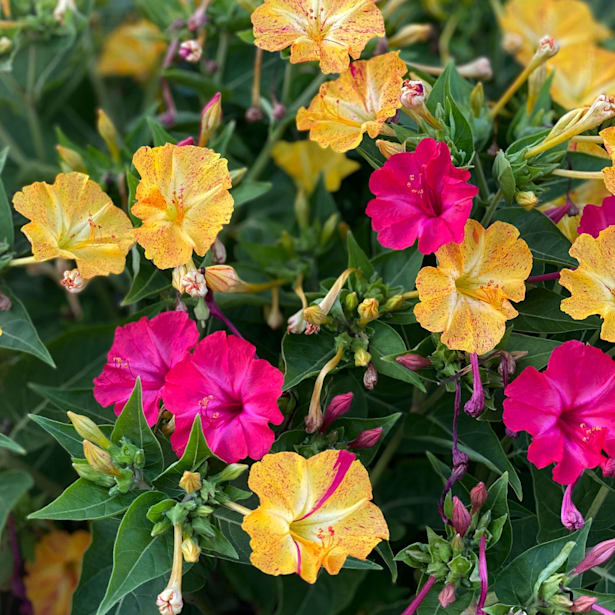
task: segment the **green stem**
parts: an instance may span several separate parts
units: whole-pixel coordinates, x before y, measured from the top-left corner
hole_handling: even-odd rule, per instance
[[[291,88],[293,76],[293,66],[289,61],[286,65],[284,75],[281,94],[281,101],[282,105],[287,106],[289,102],[291,93]]]
[[[604,502],[608,496],[610,491],[609,487],[605,485],[601,485],[601,486],[590,507],[586,514],[587,518],[595,519],[596,516]]]
[[[378,461],[372,470],[370,478],[371,480],[372,486],[375,486],[381,477],[394,455],[403,440],[404,430],[404,424],[403,421],[383,451]]]
[[[501,187],[493,196],[489,202],[486,209],[485,213],[481,221],[481,223],[484,227],[488,226],[502,196],[502,192]]]
[[[213,80],[218,87],[222,82],[227,56],[229,41],[229,33],[224,29],[219,36],[218,47],[216,53],[216,58],[217,70]]]
[[[34,256],[29,256],[27,257],[19,258],[11,260],[8,264],[9,267],[22,266],[33,264],[37,262]]]
[[[474,160],[475,162],[475,167],[479,191],[481,198],[486,201],[488,198],[489,190],[486,178],[480,157],[479,152],[475,152]]]

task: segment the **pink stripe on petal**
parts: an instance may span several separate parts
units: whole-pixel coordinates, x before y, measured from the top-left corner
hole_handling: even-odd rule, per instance
[[[310,511],[299,519],[296,521],[300,521],[310,516],[322,507],[326,502],[334,493],[344,478],[356,457],[353,453],[345,450],[340,450],[334,467],[337,471],[336,474],[327,490]]]
[[[297,574],[301,575],[301,566],[302,560],[300,547],[297,541],[294,538],[292,539],[295,545],[297,552]]]

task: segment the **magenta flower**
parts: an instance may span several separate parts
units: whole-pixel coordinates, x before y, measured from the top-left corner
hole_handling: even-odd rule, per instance
[[[602,230],[610,226],[615,225],[615,196],[611,196],[604,199],[601,206],[593,205],[586,205],[583,210],[578,230],[579,235],[585,233],[597,238]]]
[[[604,462],[603,449],[611,456],[615,451],[615,438],[607,436],[615,434],[615,360],[596,348],[572,339],[553,350],[546,370],[540,373],[533,367],[526,368],[505,390],[505,395],[503,420],[508,429],[515,431],[527,431],[534,437],[528,451],[528,459],[540,469],[554,462],[553,478],[556,482],[566,485],[573,484],[585,469],[593,468]]]
[[[478,193],[478,188],[467,183],[471,173],[453,166],[448,145],[426,137],[418,145],[415,152],[397,154],[388,159],[383,167],[373,172],[369,184],[370,189],[376,196],[367,206],[366,213],[372,220],[372,227],[378,234],[378,241],[385,247],[399,250],[412,246],[418,237],[418,250],[424,254],[432,253],[445,244],[451,242],[459,243],[463,240],[465,223],[469,217],[474,196]]]
[[[274,433],[267,423],[281,424],[283,417],[276,403],[282,392],[283,374],[268,362],[255,356],[255,347],[241,338],[218,331],[201,340],[192,354],[179,363],[168,373],[162,394],[165,407],[175,415],[175,430],[171,437],[171,444],[178,455],[182,454],[187,444],[191,428],[196,415],[200,415],[205,437],[212,452],[229,464],[245,458],[260,459],[268,452],[274,440]]]
[[[120,415],[133,390],[137,377],[141,379],[144,413],[149,425],[154,425],[158,418],[161,395],[167,373],[174,365],[183,359],[198,340],[199,336],[195,323],[183,312],[179,311],[163,312],[150,320],[146,317],[116,329],[113,344],[107,356],[107,362],[102,372],[94,381],[94,398],[103,407],[113,404],[115,413]]]

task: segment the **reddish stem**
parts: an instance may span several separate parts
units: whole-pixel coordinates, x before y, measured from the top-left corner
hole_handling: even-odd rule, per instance
[[[214,293],[211,291],[209,291],[206,296],[205,300],[210,312],[210,315],[216,318],[225,324],[225,325],[233,334],[242,339],[244,339],[243,335],[239,331],[233,324],[224,314],[216,302],[214,298]]]
[[[560,278],[560,272],[554,272],[535,276],[528,277],[526,281],[528,283],[537,283],[547,281],[556,280]]]
[[[426,582],[418,592],[413,600],[407,608],[401,615],[413,615],[426,597],[435,583],[437,578],[430,576]]]
[[[486,536],[484,533],[481,537],[479,549],[479,575],[481,583],[480,597],[477,604],[476,615],[485,615],[483,608],[485,604],[488,591],[488,573],[486,557]]]
[[[603,615],[615,615],[615,612],[604,607],[597,605],[593,605],[593,611],[600,613]]]

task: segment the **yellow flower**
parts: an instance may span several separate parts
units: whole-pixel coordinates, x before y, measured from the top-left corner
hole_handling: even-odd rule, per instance
[[[601,131],[600,135],[603,139],[606,150],[615,166],[615,127],[612,126]],[[605,187],[610,193],[615,195],[615,167],[606,167],[602,171]]]
[[[615,52],[590,44],[569,46],[561,50],[548,64],[555,71],[551,92],[555,101],[567,109],[572,109],[586,105],[591,105],[599,95],[605,93],[610,94],[615,93]]]
[[[307,110],[303,107],[299,109],[296,120],[298,130],[310,130],[310,139],[317,142],[321,147],[329,147],[338,152],[344,152],[359,146],[365,131],[374,139],[380,133],[386,120],[394,115],[401,105],[400,99],[403,77],[406,72],[406,65],[398,56],[398,52],[390,52],[365,61],[354,62],[338,79],[323,84]]]
[[[504,11],[498,16],[501,28],[504,33],[505,46],[511,49],[520,63],[528,64],[534,54],[540,39],[547,34],[553,37],[562,49],[571,45],[585,45],[594,43],[609,37],[610,31],[594,19],[590,9],[583,0],[542,0],[538,3],[534,0],[510,0],[506,5]]]
[[[86,175],[77,172],[59,174],[52,185],[42,182],[37,182],[25,187],[13,197],[13,203],[16,210],[32,221],[21,228],[32,245],[33,254],[36,261],[43,261],[55,258],[74,259],[82,277],[86,279],[99,275],[120,274],[124,269],[126,255],[134,242],[134,233],[129,218],[122,210],[114,206],[108,195]]]
[[[105,40],[102,52],[98,62],[98,72],[104,76],[115,76],[132,77],[139,81],[146,81],[158,68],[159,61],[166,48],[166,43],[162,40],[160,30],[152,23],[143,19],[133,23],[123,24],[111,32]]]
[[[416,281],[420,302],[415,307],[415,316],[422,327],[433,332],[442,332],[441,341],[451,349],[480,354],[490,351],[499,343],[505,332],[505,322],[518,314],[509,301],[523,301],[525,294],[525,280],[532,269],[532,256],[526,243],[520,239],[518,230],[512,225],[497,221],[486,230],[475,220],[470,219],[466,222],[464,239],[461,244],[449,243],[441,247],[436,253],[438,266],[421,268]]]
[[[272,151],[272,156],[276,164],[292,177],[300,188],[308,195],[313,192],[322,173],[327,191],[334,192],[340,188],[342,180],[360,168],[360,163],[350,160],[343,154],[335,152],[329,148],[323,149],[314,142],[309,140],[304,140],[291,143],[284,141],[278,141]]]
[[[597,238],[587,234],[580,235],[574,243],[570,250],[570,255],[578,260],[579,266],[575,270],[565,269],[561,271],[560,284],[570,292],[571,296],[561,302],[561,310],[576,320],[582,320],[593,314],[598,314],[604,319],[600,336],[604,340],[615,343],[615,225],[603,230]]]
[[[90,543],[90,534],[82,530],[75,531],[71,534],[65,531],[53,530],[42,538],[35,547],[34,561],[26,563],[26,574],[24,581],[27,596],[32,604],[35,615],[67,615],[71,612],[72,596],[78,583],[81,572],[83,556]]]
[[[279,51],[291,46],[290,63],[298,63],[318,60],[323,73],[338,73],[347,69],[349,64],[349,54],[354,59],[358,58],[369,40],[374,37],[381,37],[385,35],[384,20],[374,0],[321,0],[316,3],[311,0],[267,0],[252,13],[252,20],[256,46],[268,51]]]
[[[231,186],[231,179],[227,167],[227,160],[207,148],[167,144],[159,147],[142,147],[133,155],[133,163],[141,177],[136,193],[136,202],[132,209],[132,213],[143,220],[143,225],[135,230],[136,239],[145,250],[145,254],[160,270],[185,265],[192,257],[193,250],[201,257],[207,252],[223,225],[229,222],[233,211],[233,199],[228,190]]]
[[[379,508],[371,502],[372,490],[367,471],[351,452],[343,450],[328,450],[307,459],[293,452],[270,453],[250,468],[249,487],[260,497],[260,506],[244,518],[242,528],[250,535],[252,552],[250,559],[253,565],[267,574],[276,575],[298,573],[306,582],[315,583],[321,565],[331,574],[338,574],[348,555],[364,560],[376,545],[389,537],[387,525]]]

